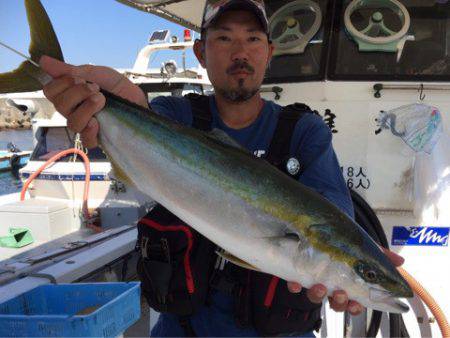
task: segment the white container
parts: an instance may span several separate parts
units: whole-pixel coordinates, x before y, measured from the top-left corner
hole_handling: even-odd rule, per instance
[[[75,215],[67,203],[61,201],[41,199],[28,199],[28,200],[16,202],[0,206],[0,236],[7,235],[10,227],[22,227],[30,230],[35,242],[46,242],[60,237],[75,231],[79,226],[78,216]]]

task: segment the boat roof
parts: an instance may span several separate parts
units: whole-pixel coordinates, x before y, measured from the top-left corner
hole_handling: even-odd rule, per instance
[[[199,32],[201,24],[203,9],[207,0],[115,0],[124,4],[142,11],[157,15],[163,18],[181,25]]]

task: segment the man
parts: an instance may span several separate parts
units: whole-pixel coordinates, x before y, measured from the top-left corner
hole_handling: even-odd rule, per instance
[[[282,108],[274,103],[262,99],[259,92],[265,71],[269,64],[274,48],[268,38],[268,23],[262,0],[224,0],[220,1],[207,1],[202,26],[202,38],[194,44],[194,52],[202,66],[206,69],[216,94],[208,99],[212,117],[212,127],[221,129],[247,149],[260,155],[267,152]],[[144,93],[127,79],[112,69],[104,67],[88,66],[71,66],[43,56],[39,64],[55,79],[44,87],[44,94],[67,119],[68,127],[81,134],[84,145],[89,148],[97,145],[98,124],[94,115],[104,106],[105,98],[99,91],[100,87],[144,107],[149,107]],[[293,132],[291,147],[299,156],[303,170],[299,180],[319,192],[349,215],[353,216],[352,204],[331,144],[331,132],[319,117],[313,114],[305,114],[297,123]],[[199,336],[257,336],[257,331],[252,327],[239,327],[235,324],[234,301],[230,295],[215,292],[214,299],[188,318],[189,331]],[[192,125],[193,120],[192,106],[187,98],[159,97],[150,102],[152,109],[183,124]],[[152,333],[156,336],[181,336],[189,334],[175,315],[162,314]],[[363,311],[362,305],[348,299],[345,291],[333,291],[330,303],[335,311],[348,311],[355,316]],[[320,304],[327,293],[325,286],[315,285],[305,292],[310,302]],[[301,284],[287,283],[289,290],[293,293],[301,292]],[[395,265],[400,265],[403,259],[388,252]],[[305,336],[313,336],[311,332],[301,332]]]

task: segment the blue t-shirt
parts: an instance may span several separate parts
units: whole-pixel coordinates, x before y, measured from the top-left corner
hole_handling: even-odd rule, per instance
[[[292,138],[290,153],[299,160],[302,170],[299,181],[309,187],[317,191],[351,217],[353,217],[353,207],[348,189],[343,178],[338,161],[332,146],[332,133],[320,116],[313,114],[305,114],[296,125]],[[235,129],[228,127],[220,118],[214,96],[210,96],[209,102],[212,115],[212,128],[220,129],[244,147],[256,155],[264,157],[269,148],[282,107],[270,101],[264,101],[264,106],[261,113],[253,123],[245,128]],[[253,328],[241,329],[236,326],[233,315],[233,301],[230,296],[219,292],[215,293],[210,306],[205,306],[198,313],[191,317],[191,323],[197,336],[259,336]],[[193,120],[191,106],[188,99],[176,97],[167,97],[161,96],[152,100],[150,106],[158,113],[187,126],[192,126]],[[152,336],[183,336],[184,332],[181,328],[176,317],[169,314],[162,314],[152,332]]]

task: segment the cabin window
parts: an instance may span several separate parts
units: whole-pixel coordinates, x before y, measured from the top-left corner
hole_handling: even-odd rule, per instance
[[[331,2],[327,0],[307,0],[301,1],[275,0],[266,2],[266,8],[270,24],[271,38],[276,50],[266,74],[265,83],[274,83],[293,82],[324,79],[328,40],[331,23]]]
[[[361,39],[359,44],[344,21],[345,11],[352,1],[346,0],[342,2],[336,2],[336,10],[332,41],[330,50],[331,54],[329,72],[329,78],[341,80],[375,80],[448,81],[450,77],[450,0],[400,0],[410,17],[410,25],[405,36],[407,38],[401,51],[399,51],[398,46],[384,46],[390,51],[380,51],[384,47],[367,44]],[[399,9],[373,6],[372,8],[363,5],[353,8],[350,17],[353,27],[360,31],[367,29],[367,33],[372,37],[389,37],[389,34],[400,32],[405,22],[405,15],[399,13]],[[383,25],[377,25],[380,21]]]

